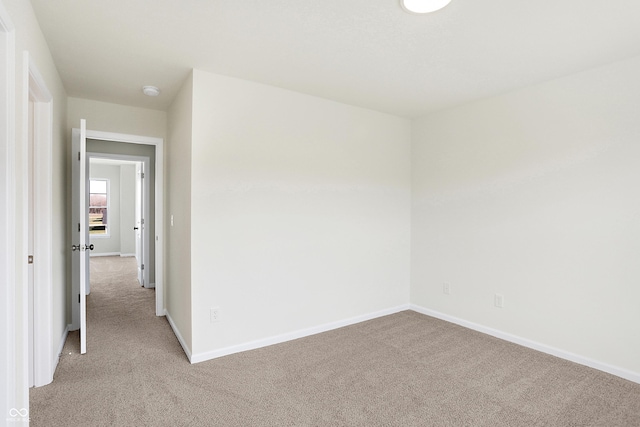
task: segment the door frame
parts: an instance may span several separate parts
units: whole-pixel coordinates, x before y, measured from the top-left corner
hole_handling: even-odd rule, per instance
[[[33,366],[25,365],[24,372],[29,379],[29,369],[33,369],[33,385],[37,387],[51,383],[58,359],[53,350],[53,293],[52,289],[53,261],[52,216],[53,218],[52,179],[53,109],[53,98],[43,78],[29,54],[26,50],[23,54],[23,88],[22,183],[27,184],[33,178],[34,222],[32,231],[34,238],[34,253],[30,255],[26,243],[29,234],[28,209],[29,185],[23,185],[22,204],[22,221],[21,240],[25,242],[20,255],[24,283],[22,287],[24,336],[29,336],[29,287],[26,282],[28,277],[28,256],[33,255],[34,259],[33,270],[34,279],[33,296],[33,340],[24,340],[23,349],[25,355],[29,354],[29,341],[33,342]],[[34,166],[33,177],[29,176],[28,167],[29,133],[29,100],[33,101],[33,158]]]
[[[164,178],[163,174],[164,168],[164,142],[163,138],[98,131],[86,130],[86,139],[126,143],[144,145],[152,145],[155,149],[155,183],[154,187],[155,201],[155,282],[156,303],[155,306],[156,316],[165,316],[164,299],[164,283],[163,279],[164,261]]]
[[[16,391],[17,377],[16,338],[15,280],[16,276],[15,237],[16,192],[15,171],[15,108],[15,28],[8,13],[0,0],[0,61],[3,65],[0,69],[0,162],[3,171],[0,176],[0,278],[3,303],[1,307],[4,325],[0,326],[0,347],[4,349],[0,353],[0,384],[4,384],[0,389],[0,414],[9,414],[10,408],[16,408],[19,400]],[[28,397],[22,400],[28,403]]]
[[[135,162],[142,163],[144,171],[148,174],[148,171],[150,167],[150,158],[146,156],[129,155],[121,154],[115,154],[95,152],[87,152],[87,162],[91,163],[91,159],[101,159],[120,160],[130,162]],[[143,218],[149,218],[150,210],[150,189],[148,180],[145,176],[142,205]],[[150,233],[146,232],[143,235],[143,258],[142,263],[146,266],[150,265],[149,261]],[[150,284],[149,279],[149,270],[145,269],[143,274],[144,280],[144,287],[148,288]],[[87,289],[90,289],[88,282],[87,284]],[[89,175],[86,179],[90,179]]]

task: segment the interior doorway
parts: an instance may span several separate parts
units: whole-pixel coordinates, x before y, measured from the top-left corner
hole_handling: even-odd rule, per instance
[[[160,316],[165,316],[163,292],[163,181],[163,140],[159,138],[88,130],[84,131],[83,126],[84,120],[81,120],[81,129],[73,129],[72,135],[80,135],[81,147],[86,146],[86,151],[101,157],[108,157],[113,155],[150,157],[149,169],[144,171],[146,180],[148,171],[149,181],[149,215],[144,219],[148,245],[147,255],[143,255],[143,260],[149,259],[149,265],[144,264],[144,271],[149,273],[149,279],[144,285],[155,289],[155,315]],[[72,298],[70,302],[72,307],[72,321],[71,330],[81,329],[81,348],[83,332],[80,326],[83,322],[82,300],[80,289],[84,289],[81,284],[81,278],[85,269],[81,265],[79,269],[72,265]],[[72,233],[76,230],[82,234],[90,232],[87,225],[83,228],[76,225],[80,223],[78,217],[71,217]],[[80,212],[80,207],[73,204],[71,213]],[[88,213],[87,206],[83,205],[82,211]],[[85,164],[88,170],[88,161],[79,169],[83,170]],[[83,158],[83,147],[78,158]],[[73,152],[73,159],[79,153]],[[81,193],[84,200],[85,193]],[[82,179],[83,183],[89,182]]]
[[[136,275],[140,285],[149,288],[153,286],[149,278],[150,241],[146,227],[150,215],[149,200],[149,189],[154,185],[149,176],[150,157],[115,154],[108,155],[88,152],[89,170],[88,200],[89,204],[89,239],[94,248],[90,254],[90,258],[114,256],[135,258],[137,270]],[[101,270],[90,269],[91,273]]]

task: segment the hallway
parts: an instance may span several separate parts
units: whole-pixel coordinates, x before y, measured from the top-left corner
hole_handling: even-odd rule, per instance
[[[96,425],[91,420],[107,421],[117,425],[125,425],[138,421],[143,424],[146,411],[156,412],[160,408],[151,408],[154,404],[146,398],[159,392],[149,389],[144,378],[149,375],[163,375],[167,364],[190,366],[165,317],[155,317],[155,290],[141,287],[138,282],[135,257],[107,257],[95,257],[91,259],[91,291],[87,298],[87,355],[80,355],[78,331],[70,332],[65,344],[53,383],[43,387],[30,389],[31,425],[38,426],[81,425]]]

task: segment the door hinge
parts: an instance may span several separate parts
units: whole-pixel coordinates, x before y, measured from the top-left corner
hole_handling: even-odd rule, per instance
[[[145,177],[145,173],[143,172],[141,172],[141,178],[144,179]]]
[[[33,264],[34,260],[34,259],[33,255],[28,255],[28,264]]]
[[[78,232],[82,231],[81,230],[80,223],[78,223]]]
[[[78,152],[78,161],[80,161],[81,154],[82,153]]]
[[[143,217],[141,220],[141,225],[144,225],[145,221]]]
[[[78,303],[80,303],[80,299],[81,295],[79,293],[78,295]]]
[[[141,270],[144,270],[145,268],[144,264],[141,264]]]

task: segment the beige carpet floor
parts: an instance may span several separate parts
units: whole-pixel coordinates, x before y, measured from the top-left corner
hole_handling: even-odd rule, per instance
[[[154,316],[154,291],[137,286],[133,259],[95,258],[92,262],[92,291],[88,299],[88,355],[78,355],[78,333],[70,333],[52,384],[30,390],[32,426],[452,426],[640,426],[640,385],[423,315],[408,311],[274,346],[190,365],[165,319]]]

